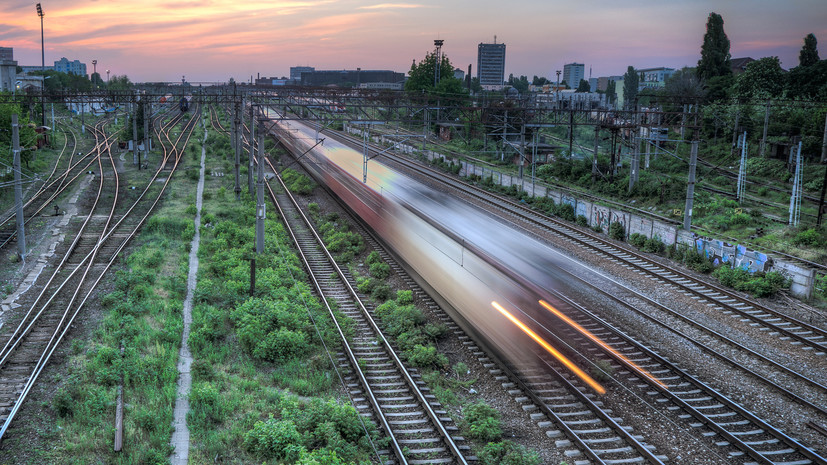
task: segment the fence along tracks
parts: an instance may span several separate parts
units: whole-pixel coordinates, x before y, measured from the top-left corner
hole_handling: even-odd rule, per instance
[[[168,148],[164,143],[164,158],[140,195],[129,205],[117,208],[117,198],[123,193],[115,163],[110,153],[111,139],[103,134],[102,125],[96,126],[95,134],[99,141],[104,140],[105,144],[97,143],[97,155],[99,186],[83,225],[54,271],[47,279],[38,295],[11,334],[1,336],[4,346],[0,354],[0,418],[3,422],[0,432],[0,439],[5,435],[14,417],[85,303],[110,267],[157,205],[171,180],[169,175],[161,186],[154,185],[166,162],[172,158],[176,167],[183,151],[178,145],[187,141],[198,119],[191,119],[173,144],[167,132],[180,120],[180,115],[156,130],[159,136],[164,136],[173,145]]]
[[[344,351],[339,361],[350,373],[345,379],[349,393],[359,411],[373,410],[373,415],[362,413],[376,421],[391,441],[395,463],[406,464],[419,464],[468,463],[457,443],[464,440],[460,437],[453,437],[451,431],[458,430],[445,415],[435,397],[428,393],[417,373],[406,368],[388,342],[342,271],[282,183],[278,194],[268,185],[271,198],[276,205],[288,231],[299,250],[299,254],[323,303],[328,306],[327,299],[337,302],[339,311],[355,321],[353,342],[348,342],[340,330]]]

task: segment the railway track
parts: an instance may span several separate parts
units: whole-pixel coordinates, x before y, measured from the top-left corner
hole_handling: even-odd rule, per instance
[[[346,273],[336,263],[313,228],[283,184],[279,193],[268,186],[270,196],[296,245],[321,301],[327,305],[328,300],[335,301],[340,312],[353,320],[355,333],[350,341],[340,332],[344,346],[338,362],[351,373],[345,377],[348,393],[358,411],[375,421],[391,441],[392,456],[387,456],[385,463],[420,464],[467,463],[463,450],[468,450],[467,446],[459,446],[464,439],[451,434],[457,430],[433,396],[427,392],[416,371],[406,368],[388,340],[384,336],[365,305],[351,284]]]
[[[167,177],[162,184],[154,182],[162,171],[160,167],[148,181],[145,188],[131,203],[119,205],[126,192],[110,151],[111,138],[103,134],[102,122],[93,130],[98,142],[97,170],[98,188],[93,198],[88,200],[88,215],[72,241],[62,253],[62,258],[50,275],[42,277],[45,283],[35,283],[42,290],[28,305],[28,309],[20,318],[15,329],[0,336],[0,340],[4,345],[0,353],[0,417],[3,423],[0,429],[0,440],[6,434],[12,422],[44,368],[70,329],[74,321],[106,273],[158,204],[172,177]],[[165,156],[162,167],[168,158],[179,160],[183,150],[175,145],[189,138],[197,119],[193,117],[171,148],[164,146]],[[159,134],[168,137],[168,130],[174,122],[170,122]]]
[[[31,220],[39,215],[63,194],[72,183],[85,175],[90,168],[96,163],[96,155],[105,144],[111,144],[110,140],[113,136],[103,139],[96,140],[95,146],[83,155],[79,154],[75,157],[78,141],[74,131],[70,131],[73,137],[74,142],[67,158],[68,136],[51,172],[40,188],[24,203],[24,224],[28,224]],[[0,222],[0,249],[16,238],[16,227],[14,220],[13,210],[6,214]],[[61,160],[68,158],[65,169],[58,170]]]
[[[445,324],[491,374],[501,381],[519,403],[532,403],[523,407],[545,432],[547,436],[557,439],[557,446],[565,450],[565,455],[572,458],[585,457],[597,463],[648,463],[661,464],[663,457],[655,455],[653,446],[644,443],[641,437],[633,433],[632,429],[623,425],[606,410],[585,385],[549,370],[538,371],[533,367],[510,367],[496,358],[488,348],[482,349],[455,323],[394,259],[368,229],[358,226],[359,231],[373,250],[377,251],[383,259],[414,293],[417,299]],[[549,360],[541,360],[544,364],[552,365]],[[349,277],[352,286],[355,281]]]
[[[542,215],[527,206],[472,185],[447,176],[443,172],[415,163],[403,157],[384,152],[380,155],[396,166],[439,183],[488,206],[507,222],[516,222],[522,228],[538,228],[600,255],[627,268],[632,268],[680,291],[705,300],[720,312],[761,325],[765,331],[819,356],[827,355],[827,331],[772,309],[738,293],[699,279],[674,267],[653,261],[644,254],[603,238],[597,234],[572,227],[565,221]],[[361,149],[362,141],[347,135],[351,145]]]
[[[814,454],[808,449],[782,433],[774,430],[761,419],[742,409],[737,411],[715,412],[726,417],[739,414],[738,420],[732,425],[708,420],[700,421],[705,417],[689,407],[700,398],[718,399],[700,409],[720,408],[719,405],[735,409],[740,408],[716,392],[715,397],[705,394],[699,397],[688,397],[688,401],[679,397],[669,398],[670,402],[681,404],[690,411],[689,415],[696,415],[702,425],[708,425],[710,429],[728,439],[726,445],[737,444],[739,449],[731,453],[733,458],[745,453],[752,460],[756,460],[761,463],[771,463],[773,459],[786,454],[789,463],[821,463],[822,458]],[[684,292],[696,295],[709,295],[717,303],[726,305],[741,316],[750,317],[752,322],[761,321],[783,331],[774,332],[784,338],[789,338],[810,349],[815,349],[816,356],[823,356],[823,332],[808,326],[799,327],[797,321],[777,321],[782,315],[756,310],[752,306],[755,302],[748,299],[740,305],[733,300],[738,296],[713,286],[713,290],[705,290],[696,283],[690,282],[685,274],[679,272],[669,277],[681,285]],[[651,272],[652,264],[647,260],[645,264],[640,262],[640,254],[625,255],[625,251],[611,250],[607,254],[605,241],[599,241],[603,246],[595,248],[615,260],[624,260],[624,266],[634,265],[641,272]],[[740,426],[745,425],[762,425],[746,433],[742,430],[732,432],[729,426]],[[774,437],[757,439],[755,436],[769,433]],[[685,380],[671,387],[679,389]],[[508,212],[506,216],[514,215],[509,208],[505,207]],[[739,437],[745,437],[754,436],[746,440],[738,440]],[[814,386],[818,389],[823,389],[817,382]],[[751,447],[760,443],[763,447]],[[591,245],[595,242],[585,242]],[[774,448],[774,444],[781,445]]]

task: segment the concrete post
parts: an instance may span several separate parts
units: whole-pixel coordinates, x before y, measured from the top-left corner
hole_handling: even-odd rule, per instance
[[[592,178],[594,182],[597,178],[598,172],[598,160],[599,138],[599,126],[595,125],[594,146],[593,156],[592,171]]]
[[[240,137],[241,129],[239,117],[239,105],[236,101],[234,104],[234,112],[233,127],[234,131],[233,135],[234,143],[234,172],[235,180],[234,191],[236,195],[236,200],[240,200],[240,194],[241,190],[240,183],[240,160],[241,144],[242,138]]]
[[[253,107],[251,104],[250,111],[250,125],[249,155],[248,159],[249,163],[248,170],[248,190],[251,197],[255,192],[253,175],[255,171],[255,164],[254,166],[256,140],[255,139],[255,117]]]
[[[14,184],[14,192],[17,228],[17,234],[18,254],[23,261],[25,261],[26,253],[26,243],[23,212],[22,199],[21,168],[21,151],[19,141],[19,132],[18,115],[13,113],[11,116],[12,130],[13,156]]]
[[[263,144],[262,130],[260,130],[258,136],[257,150],[258,156],[258,166],[256,192],[257,196],[256,235],[256,253],[260,254],[264,252],[264,230],[266,214],[264,199],[264,193]]]
[[[695,173],[697,161],[698,141],[696,140],[692,142],[691,151],[687,191],[684,215],[683,229],[690,231],[691,225],[692,213],[694,197]]]
[[[763,129],[763,133],[760,150],[760,156],[764,159],[765,153],[766,143],[768,130],[768,126],[770,111],[770,101],[768,100],[766,104],[765,117],[764,125]]]
[[[137,133],[137,104],[133,108],[133,113],[132,117],[133,123],[132,127],[133,131],[133,138],[132,136],[133,142],[133,165],[138,165],[138,169],[140,170],[138,155],[137,144],[138,140]]]

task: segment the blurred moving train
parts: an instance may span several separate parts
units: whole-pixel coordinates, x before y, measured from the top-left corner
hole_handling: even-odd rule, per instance
[[[482,211],[400,174],[375,160],[370,162],[366,179],[363,183],[363,154],[329,137],[318,145],[316,129],[296,121],[287,121],[272,109],[268,109],[272,130],[288,150],[297,155],[305,154],[298,159],[319,182],[326,185],[372,228],[420,282],[439,296],[466,331],[483,338],[498,355],[522,366],[544,368],[536,354],[550,354],[598,393],[606,390],[569,358],[583,351],[564,338],[574,326],[557,309],[566,306],[554,289],[567,286],[555,271],[564,262],[571,267],[570,260],[530,237],[496,221]]]
[[[186,97],[182,97],[179,103],[181,113],[182,112],[187,112],[189,108],[189,105],[190,97],[184,96]]]

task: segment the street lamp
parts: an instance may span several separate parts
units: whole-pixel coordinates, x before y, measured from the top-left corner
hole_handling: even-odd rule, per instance
[[[110,70],[108,69],[106,70],[107,78],[107,86],[109,83]]]
[[[556,103],[559,107],[559,95],[560,77],[561,71],[559,70],[556,71],[557,78],[556,93],[557,97],[556,99],[557,101]]]
[[[42,70],[45,75],[45,45],[44,38],[43,19],[45,15],[42,10],[40,3],[37,3],[36,6],[37,13],[40,18],[41,24],[41,38],[42,60]],[[45,126],[45,103],[44,99],[45,83],[45,78],[41,90],[41,104],[42,122],[42,126]]]

